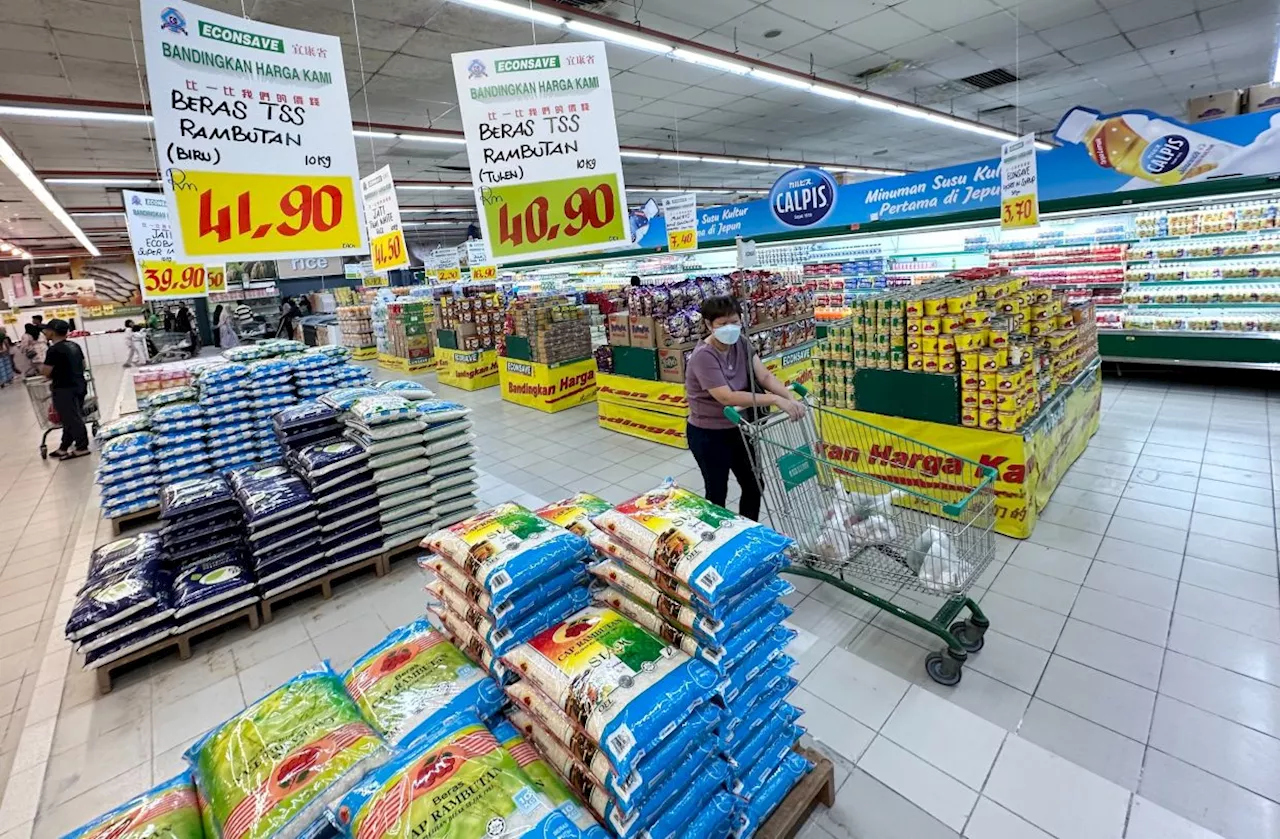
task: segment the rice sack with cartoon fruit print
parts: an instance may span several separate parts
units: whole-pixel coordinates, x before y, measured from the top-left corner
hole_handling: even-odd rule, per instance
[[[328,805],[339,798],[366,772],[384,762],[390,754],[381,737],[366,722],[337,675],[327,664],[305,671],[204,736],[185,753],[209,808],[209,816],[220,839],[293,839],[309,831]]]
[[[75,830],[65,835],[62,839],[203,839],[204,835],[196,792],[190,773],[184,773],[161,784]]]
[[[402,749],[387,763],[367,776],[328,810],[330,821],[352,839],[583,839],[584,835],[562,811],[555,808],[486,726],[473,713],[463,712],[444,719]]]
[[[695,595],[709,604],[714,604],[739,592],[752,583],[780,570],[788,562],[783,552],[793,541],[765,526],[735,514],[667,480],[654,490],[644,493],[594,517],[593,523],[613,538],[631,547],[692,590]]]
[[[393,631],[381,642],[355,662],[343,676],[347,690],[367,719],[392,743],[414,738],[422,727],[430,725],[438,715],[470,710],[488,720],[506,703],[501,687],[462,654],[460,650],[423,618]]]

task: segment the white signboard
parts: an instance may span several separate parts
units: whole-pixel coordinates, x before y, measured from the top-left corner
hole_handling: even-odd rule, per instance
[[[149,193],[121,190],[130,242],[137,263],[152,261],[169,262],[174,261],[175,251],[175,237],[171,226],[168,200],[165,195],[158,193]]]
[[[605,48],[599,42],[568,42],[453,54],[453,62],[460,107],[483,238],[495,263],[611,249],[628,243],[628,222],[624,185]]]
[[[1034,133],[1002,145],[1001,164],[1001,229],[1032,228],[1038,226],[1038,174],[1036,160]]]
[[[389,166],[385,166],[360,181],[373,265],[375,270],[383,271],[408,265],[410,261],[403,232],[394,183]]]
[[[141,0],[142,23],[151,109],[165,192],[171,197],[179,261],[217,262],[316,254],[357,254],[368,252],[358,188],[359,176],[340,40],[336,37],[281,27],[207,9],[182,0]]]
[[[754,268],[758,264],[757,245],[754,240],[744,240],[738,237],[737,242],[737,268],[744,269]]]
[[[662,207],[667,229],[668,249],[672,252],[697,249],[697,224],[696,195],[692,193],[684,193],[663,199]]]

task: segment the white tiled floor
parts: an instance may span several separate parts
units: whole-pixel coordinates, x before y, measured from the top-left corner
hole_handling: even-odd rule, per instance
[[[973,592],[993,621],[984,651],[971,657],[957,688],[936,686],[923,672],[923,656],[939,645],[932,637],[829,586],[795,577],[795,697],[811,736],[837,762],[837,805],[816,812],[801,834],[808,839],[955,839],[1106,839],[1262,839],[1280,836],[1280,623],[1271,437],[1280,434],[1280,400],[1259,392],[1122,380],[1106,381],[1102,430],[1059,488],[1029,541],[996,538],[996,558]],[[71,659],[59,702],[41,703],[35,692],[56,683],[39,653],[59,650],[52,620],[80,547],[104,538],[104,527],[76,529],[90,483],[88,462],[55,466],[34,461],[26,395],[0,390],[0,420],[17,432],[0,438],[0,515],[0,730],[5,728],[0,769],[14,771],[0,814],[31,809],[36,837],[53,837],[180,767],[182,749],[203,730],[321,656],[342,667],[393,626],[421,614],[423,577],[412,561],[400,561],[386,579],[362,578],[336,588],[333,601],[305,600],[281,610],[276,622],[255,633],[239,628],[198,645],[191,661],[164,658],[121,677],[113,694],[95,699],[92,680]],[[600,430],[593,404],[550,416],[500,402],[496,391],[442,391],[472,406],[481,443],[482,500],[535,503],[585,489],[617,502],[669,475],[698,490],[702,484],[689,454]],[[0,839],[30,835],[31,823],[0,826]]]

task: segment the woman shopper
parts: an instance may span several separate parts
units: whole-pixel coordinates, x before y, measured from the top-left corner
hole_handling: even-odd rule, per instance
[[[733,297],[721,296],[705,299],[700,310],[707,336],[694,350],[686,367],[685,389],[689,408],[687,431],[688,444],[704,480],[705,497],[714,504],[726,506],[729,472],[734,474],[741,488],[740,514],[753,520],[758,519],[761,497],[751,455],[738,428],[724,416],[723,409],[730,406],[742,409],[778,407],[794,421],[803,417],[804,405],[762,364],[742,330],[740,305]],[[751,378],[766,392],[752,392]]]
[[[84,356],[79,346],[66,338],[70,328],[65,320],[54,318],[46,324],[43,331],[50,344],[43,363],[39,368],[39,372],[50,379],[53,406],[57,410],[62,428],[61,446],[49,456],[59,459],[75,459],[89,454],[88,432],[83,417],[83,406],[87,391]]]
[[[235,319],[234,310],[229,306],[224,308],[220,306],[217,320],[215,322],[215,335],[218,339],[217,344],[224,349],[235,348],[240,342],[235,329]]]

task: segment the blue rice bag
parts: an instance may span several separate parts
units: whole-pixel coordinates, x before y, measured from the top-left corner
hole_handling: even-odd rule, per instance
[[[101,424],[95,438],[100,444],[107,440],[127,434],[146,431],[150,428],[150,421],[148,415],[144,412],[133,412]]]
[[[724,790],[715,792],[712,796],[696,814],[693,819],[683,831],[674,834],[674,839],[723,839],[728,835],[734,811],[738,801],[732,794]]]
[[[315,401],[304,401],[275,413],[272,419],[275,428],[289,431],[336,425],[340,423],[340,411],[328,405]]]
[[[467,599],[465,595],[442,580],[438,579],[427,585],[426,590],[461,618],[483,637],[494,654],[500,656],[516,645],[524,642],[553,624],[578,611],[591,601],[591,591],[585,586],[570,588],[557,597],[540,605],[526,616],[499,629],[489,621],[487,613]]]
[[[631,831],[638,835],[648,837],[670,837],[692,821],[706,806],[716,793],[722,789],[730,774],[729,767],[723,761],[713,758],[702,765],[697,774],[687,778],[680,796],[667,807],[644,825],[641,831]]]
[[[800,779],[812,768],[812,764],[797,752],[788,755],[774,773],[768,777],[748,806],[739,810],[736,815],[733,834],[734,839],[749,839],[782,801]]]
[[[654,749],[699,705],[713,696],[720,678],[714,668],[675,649],[612,609],[589,606],[516,647],[502,658],[506,664],[556,705],[601,751],[616,773],[624,777],[645,754]]]
[[[715,604],[743,590],[763,575],[775,572],[786,565],[785,551],[793,541],[765,526],[735,514],[677,486],[669,479],[659,487],[594,516],[592,520],[595,525],[668,572],[708,603]]]
[[[190,614],[229,599],[240,597],[256,588],[256,582],[249,571],[241,552],[237,550],[226,550],[209,555],[185,565],[176,575],[173,582],[173,596],[174,618],[180,621]]]
[[[413,741],[455,713],[469,711],[486,720],[494,717],[507,702],[500,686],[477,667],[424,618],[394,630],[357,660],[343,675],[344,684],[364,715],[388,741],[396,744]]]
[[[788,655],[784,654],[772,660],[756,679],[747,684],[745,688],[731,685],[725,691],[724,700],[735,717],[740,716],[767,691],[776,689],[779,684],[784,684],[788,680],[790,668],[795,664],[795,660]]]
[[[428,835],[455,836],[500,836],[504,839],[577,839],[584,834],[541,794],[513,758],[475,714],[463,712],[445,718],[393,755],[385,764],[368,774],[328,810],[331,821],[353,839],[408,839]],[[445,801],[466,802],[466,807],[441,807]]]
[[[545,520],[518,504],[504,503],[429,535],[423,544],[431,551],[451,561],[495,597],[508,591],[516,592],[581,563],[591,550],[586,540]]]
[[[727,749],[736,749],[768,720],[789,694],[793,686],[790,678],[784,678],[758,692],[752,690],[744,691],[735,702],[729,706],[726,724],[720,729],[720,735]],[[766,674],[772,680],[773,672],[771,668]]]
[[[78,597],[65,626],[66,637],[71,640],[79,640],[120,625],[125,621],[149,610],[167,611],[171,616],[170,595],[170,577],[159,554],[146,555],[128,569],[85,586]]]
[[[300,479],[291,475],[267,478],[235,493],[251,533],[257,535],[264,535],[282,526],[291,526],[313,518],[315,514],[311,495],[305,483]]]
[[[345,411],[360,398],[380,395],[379,391],[370,387],[355,387],[353,388],[342,388],[331,391],[320,397],[319,401],[339,411]]]
[[[767,741],[759,745],[758,751],[754,746],[747,750],[758,752],[754,755],[754,763],[746,764],[745,759],[737,762],[737,774],[732,784],[731,788],[734,793],[749,801],[758,795],[765,780],[784,760],[805,732],[804,727],[788,722],[776,727],[770,726],[766,732]]]
[[[91,553],[86,578],[86,582],[81,591],[90,584],[128,571],[133,567],[143,561],[160,557],[163,543],[158,533],[147,531],[119,539],[98,547]]]
[[[482,587],[455,565],[439,556],[429,554],[418,559],[420,567],[431,571],[482,609],[494,627],[500,629],[519,621],[550,600],[559,596],[571,588],[583,586],[588,574],[583,566],[573,566],[543,582],[518,593],[496,599],[492,597]]]
[[[421,383],[407,380],[379,381],[375,386],[378,390],[396,395],[409,400],[426,400],[434,397],[434,393]]]

